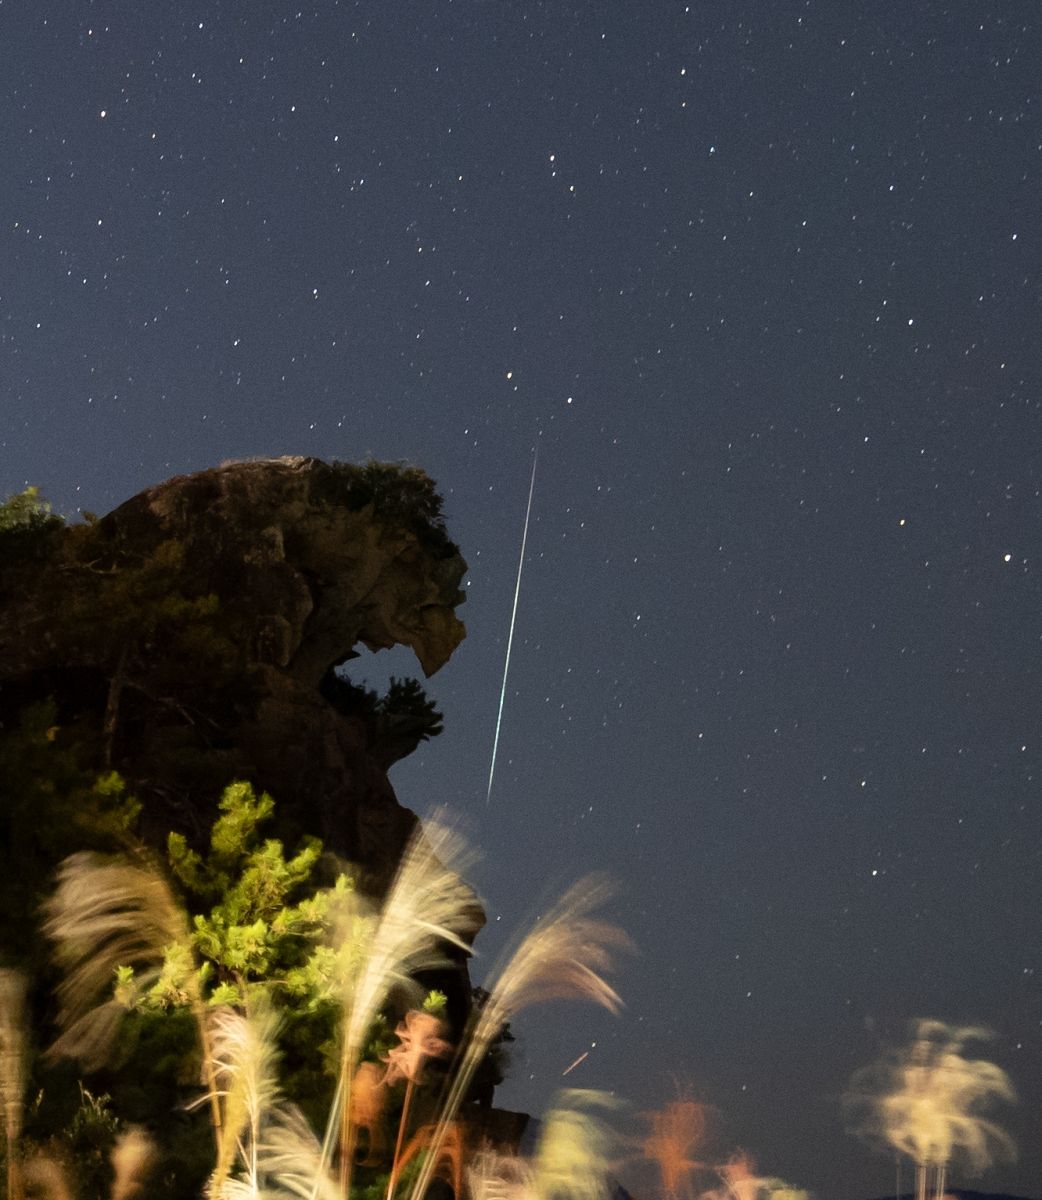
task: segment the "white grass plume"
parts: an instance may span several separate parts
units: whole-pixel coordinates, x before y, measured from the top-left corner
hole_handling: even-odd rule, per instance
[[[981,1028],[949,1026],[933,1019],[914,1022],[912,1043],[888,1058],[856,1075],[846,1099],[847,1107],[863,1114],[855,1130],[875,1140],[881,1140],[913,1159],[920,1166],[942,1168],[960,1154],[975,1174],[987,1169],[996,1155],[1012,1158],[1016,1153],[1013,1141],[1000,1126],[980,1115],[994,1100],[1015,1101],[1015,1092],[1008,1076],[998,1065],[982,1060],[968,1060],[962,1053],[965,1042],[990,1037],[990,1032]]]
[[[568,1089],[559,1093],[553,1108],[547,1113],[536,1150],[534,1189],[537,1200],[604,1200],[610,1193],[609,1174],[614,1137],[608,1125],[589,1111],[593,1107],[611,1108],[617,1106],[616,1101],[605,1092],[582,1089]]]
[[[617,1107],[617,1102],[606,1093],[588,1090],[568,1089],[558,1094],[553,1108],[547,1113],[539,1139],[534,1160],[484,1151],[472,1156],[467,1168],[468,1187],[472,1200],[603,1200],[609,1193],[608,1175],[614,1135],[605,1123],[585,1110],[595,1107]]]
[[[255,1004],[248,1016],[231,1009],[216,1009],[212,1016],[213,1067],[223,1114],[217,1165],[206,1188],[206,1200],[288,1200],[292,1197],[314,1197],[318,1200],[343,1200],[340,1188],[323,1164],[321,1147],[300,1111],[281,1097],[276,1076],[278,1019],[272,1009]],[[242,1169],[238,1178],[230,1175],[237,1158]]]
[[[460,877],[472,858],[461,839],[446,827],[430,821],[423,832],[419,829],[409,845],[372,932],[363,969],[356,979],[347,981],[348,1003],[346,1014],[345,1045],[360,1054],[370,1027],[386,998],[396,985],[410,985],[414,972],[445,963],[444,943],[470,952],[469,937],[479,928],[480,912],[473,892]]]
[[[471,1200],[536,1200],[534,1167],[522,1156],[502,1155],[490,1150],[476,1153],[470,1157],[466,1171],[468,1190]]]
[[[187,917],[162,874],[144,859],[139,864],[122,859],[111,860],[86,851],[66,858],[59,868],[57,890],[44,906],[44,931],[55,944],[54,956],[65,973],[58,989],[60,1034],[48,1054],[76,1058],[90,1071],[106,1063],[125,1013],[159,976],[169,950],[177,946],[187,962],[194,962]],[[215,1139],[219,1141],[220,1113],[211,1072],[211,1056],[197,968],[184,980],[202,1048]],[[117,967],[134,967],[134,977],[117,998],[112,990]]]
[[[7,1185],[7,1197],[12,1200],[20,1195],[21,1187],[18,1156],[18,1145],[21,1135],[23,1118],[26,1066],[25,1031],[25,1005],[26,981],[22,973],[13,969],[0,969],[0,1101],[3,1107]]]
[[[34,1196],[41,1200],[76,1200],[69,1186],[65,1171],[55,1159],[44,1156],[37,1156],[24,1163],[24,1180]]]
[[[213,1192],[208,1185],[206,1193],[207,1200],[253,1200],[276,1200],[276,1194],[259,1188],[253,1181],[247,1179],[227,1178],[222,1183],[218,1192]]]
[[[301,1200],[343,1200],[343,1193],[324,1161],[322,1147],[304,1117],[294,1105],[284,1104],[273,1110],[270,1124],[266,1127],[258,1151],[258,1169],[271,1187],[271,1197],[297,1197]]]
[[[342,981],[342,1006],[341,1061],[336,1092],[323,1152],[327,1162],[335,1140],[340,1141],[342,1165],[341,1186],[347,1193],[350,1169],[349,1088],[369,1031],[386,998],[396,986],[411,985],[412,974],[445,963],[445,944],[470,952],[469,939],[480,925],[480,910],[473,892],[460,878],[473,858],[460,837],[436,820],[429,820],[414,833],[375,924],[368,928],[364,957],[357,972],[349,972]],[[352,929],[358,928],[357,911],[346,914]]]
[[[145,1178],[157,1159],[154,1143],[143,1130],[133,1126],[118,1135],[110,1155],[114,1176],[110,1200],[131,1200],[142,1194]]]
[[[215,1200],[230,1200],[229,1186],[231,1171],[238,1157],[245,1173],[245,1179],[255,1190],[259,1189],[258,1149],[264,1125],[279,1096],[276,1070],[278,1055],[275,1040],[279,1023],[276,1015],[268,1006],[257,1003],[248,1016],[230,1008],[212,1009],[208,1014],[210,1036],[212,1075],[220,1100],[222,1121],[217,1143],[216,1163],[206,1193]]]
[[[188,926],[183,912],[162,876],[154,869],[120,860],[108,861],[92,853],[80,853],[67,858],[60,867],[56,892],[45,905],[44,932],[55,942],[55,957],[65,973],[58,990],[60,1035],[50,1053],[79,1059],[90,1070],[105,1063],[128,1003],[113,998],[114,977],[117,966],[137,967],[133,988],[138,996],[157,978],[168,946],[188,941]]]
[[[558,999],[585,999],[617,1013],[622,1003],[618,993],[606,981],[603,975],[614,967],[614,951],[630,947],[629,939],[618,928],[591,916],[592,912],[610,896],[612,890],[605,877],[589,876],[576,883],[521,941],[491,987],[475,1023],[457,1078],[466,1075],[461,1087],[469,1087],[470,1076],[492,1042],[512,1016],[528,1005]]]
[[[522,940],[494,983],[466,1039],[435,1130],[430,1151],[412,1187],[411,1200],[423,1199],[449,1123],[454,1120],[477,1067],[507,1021],[525,1005],[556,999],[587,999],[616,1013],[622,1005],[619,996],[602,975],[614,966],[614,950],[629,948],[629,938],[618,928],[591,915],[611,895],[611,887],[603,876],[589,876],[577,882]]]

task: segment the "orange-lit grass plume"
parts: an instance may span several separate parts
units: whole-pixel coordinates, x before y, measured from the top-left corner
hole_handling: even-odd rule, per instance
[[[395,1029],[400,1044],[388,1052],[387,1082],[392,1083],[400,1079],[406,1080],[406,1088],[387,1188],[387,1200],[393,1197],[399,1175],[399,1159],[408,1128],[414,1090],[423,1079],[425,1066],[429,1060],[447,1057],[453,1050],[452,1045],[441,1036],[445,1029],[444,1022],[435,1013],[419,1010],[411,1010]]]
[[[758,1176],[753,1158],[743,1151],[738,1151],[727,1162],[715,1168],[721,1182],[721,1187],[702,1194],[699,1200],[811,1200],[807,1191],[795,1187],[778,1178]]]
[[[366,1134],[364,1155],[359,1161],[359,1165],[374,1166],[381,1162],[386,1151],[386,1139],[383,1128],[383,1118],[387,1103],[388,1091],[386,1081],[386,1071],[375,1062],[361,1062],[352,1081],[349,1096],[350,1111],[349,1118],[353,1139],[356,1144],[360,1133]]]
[[[671,1102],[660,1109],[640,1113],[639,1117],[649,1125],[649,1131],[643,1138],[627,1140],[635,1141],[639,1149],[637,1155],[629,1156],[652,1164],[656,1167],[659,1175],[662,1196],[667,1200],[681,1200],[692,1195],[692,1177],[708,1169],[708,1163],[696,1154],[704,1147],[708,1132],[708,1110],[706,1106],[690,1098],[682,1098]]]
[[[435,1158],[431,1167],[431,1178],[444,1180],[451,1188],[456,1197],[461,1197],[465,1165],[471,1158],[466,1130],[460,1121],[452,1121],[441,1132]],[[438,1130],[434,1123],[420,1127],[402,1150],[399,1162],[399,1173],[406,1170],[414,1161],[422,1156],[431,1157],[435,1136]]]

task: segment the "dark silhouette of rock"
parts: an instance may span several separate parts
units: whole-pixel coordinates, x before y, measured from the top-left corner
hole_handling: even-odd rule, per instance
[[[467,566],[441,524],[439,499],[429,479],[416,468],[374,463],[359,467],[297,457],[234,463],[169,480],[130,499],[102,519],[70,527],[46,521],[32,539],[23,536],[0,561],[0,739],[15,728],[27,704],[54,701],[59,740],[74,746],[84,766],[117,769],[143,804],[143,830],[160,838],[172,827],[194,838],[207,828],[224,785],[245,778],[275,797],[284,838],[308,831],[322,837],[328,849],[364,867],[366,886],[379,893],[387,883],[416,818],[398,804],[385,771],[438,728],[438,715],[415,684],[383,700],[333,677],[334,668],[356,656],[356,647],[411,646],[427,676],[443,665],[466,633],[454,610],[464,598],[459,585]]]

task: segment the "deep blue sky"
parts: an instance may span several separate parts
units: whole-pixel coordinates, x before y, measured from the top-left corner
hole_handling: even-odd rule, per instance
[[[487,855],[477,877],[493,923],[479,944],[488,959],[511,928],[581,872],[604,867],[621,885],[613,912],[641,949],[619,977],[629,1007],[619,1020],[571,1007],[520,1020],[525,1050],[503,1102],[540,1111],[575,1056],[591,1053],[564,1083],[614,1089],[641,1112],[687,1088],[719,1109],[717,1153],[743,1144],[765,1168],[832,1200],[859,1200],[892,1187],[893,1165],[844,1134],[838,1100],[849,1076],[922,1015],[992,1026],[991,1056],[1011,1072],[1023,1098],[1006,1122],[1020,1141],[1021,1163],[986,1175],[985,1188],[1037,1195],[1042,1174],[1042,881],[1040,632],[1042,38],[1036,3],[946,3],[389,0],[352,3],[0,3],[0,491],[38,483],[60,511],[103,510],[167,476],[258,453],[411,460],[427,468],[445,492],[450,528],[470,563],[467,640],[430,688],[445,710],[446,732],[393,774],[403,804],[452,806]],[[538,473],[495,787],[485,793],[529,473],[538,441]]]

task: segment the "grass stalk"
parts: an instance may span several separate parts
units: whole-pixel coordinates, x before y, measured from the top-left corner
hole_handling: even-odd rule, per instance
[[[298,1166],[302,1155],[287,1154],[293,1141],[284,1132],[299,1125],[298,1116],[281,1096],[276,1070],[278,1057],[277,1040],[279,1025],[277,1014],[268,1004],[254,1001],[246,1015],[232,1008],[210,1009],[211,1039],[214,1048],[213,1069],[223,1116],[220,1144],[206,1194],[212,1200],[281,1195],[290,1193],[264,1190],[264,1176],[284,1170],[288,1162],[295,1161]],[[269,1162],[272,1146],[279,1146],[282,1157]],[[238,1160],[241,1174],[233,1179],[232,1172]]]
[[[556,999],[584,998],[615,1012],[622,1006],[619,996],[600,974],[613,966],[613,949],[630,945],[622,931],[590,916],[611,891],[603,878],[592,876],[578,882],[524,937],[496,980],[463,1042],[431,1140],[427,1156],[410,1191],[410,1200],[423,1200],[451,1124],[455,1119],[478,1066],[510,1017],[528,1004]]]
[[[155,1145],[141,1129],[131,1128],[119,1135],[109,1158],[113,1169],[113,1180],[111,1200],[129,1200],[140,1195],[143,1189],[145,1177],[155,1163]]]
[[[407,1130],[413,1093],[415,1086],[415,1081],[411,1077],[407,1080],[402,1112],[400,1118],[395,1147],[393,1155],[386,1196],[386,1200],[392,1200],[397,1184],[399,1172],[399,1161],[404,1140]]]
[[[107,1060],[125,1012],[159,977],[169,951],[176,946],[195,962],[187,916],[161,873],[148,861],[107,860],[93,853],[80,853],[67,858],[60,867],[56,891],[45,907],[44,931],[55,944],[55,958],[65,973],[58,990],[60,1035],[48,1054],[54,1057],[73,1057],[90,1069],[98,1068]],[[220,1146],[221,1112],[212,1066],[213,1050],[208,1032],[198,966],[188,974],[186,985],[200,1042],[215,1145]],[[117,999],[111,992],[117,967],[136,968],[125,995]]]
[[[936,1200],[944,1200],[946,1188],[947,1164],[941,1163],[936,1166],[935,1189],[935,1194]]]
[[[4,968],[0,973],[0,1098],[3,1106],[6,1170],[6,1200],[22,1200],[24,1193],[19,1156],[19,1148],[24,1110],[25,1072],[25,1002],[26,982],[21,972]]]
[[[374,925],[363,936],[365,954],[360,968],[345,970],[341,983],[341,1053],[336,1090],[322,1151],[323,1162],[328,1164],[335,1148],[339,1150],[338,1179],[343,1196],[348,1196],[353,1165],[351,1086],[371,1026],[394,987],[412,988],[411,974],[445,964],[447,945],[469,953],[469,939],[480,925],[480,910],[474,894],[461,877],[472,857],[460,838],[434,819],[422,831],[418,825]],[[359,915],[356,907],[346,912],[347,938],[355,936]]]

